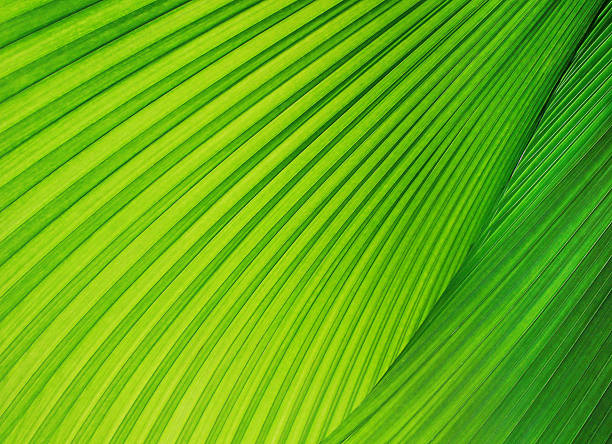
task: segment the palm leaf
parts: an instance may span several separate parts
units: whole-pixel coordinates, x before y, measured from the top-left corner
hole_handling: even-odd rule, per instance
[[[611,7],[609,2],[474,0],[265,0],[30,0],[19,2],[0,0],[0,341],[0,440],[8,442],[211,442],[420,441],[466,442],[606,440],[609,433],[610,331],[608,307],[610,242]]]
[[[491,223],[423,327],[386,376],[362,404],[328,440],[363,442],[373,435],[382,441],[495,442],[598,442],[607,440],[611,428],[604,424],[599,440],[593,437],[612,406],[604,395],[612,377],[610,358],[610,255],[612,244],[610,225],[610,147],[612,143],[612,113],[609,106],[612,96],[612,66],[608,57],[612,48],[612,9],[608,4],[551,97],[536,132],[520,159]],[[394,414],[399,408],[404,414]]]

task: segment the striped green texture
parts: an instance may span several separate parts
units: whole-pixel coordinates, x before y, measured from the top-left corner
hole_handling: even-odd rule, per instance
[[[0,443],[205,442],[214,443],[407,442],[606,442],[612,433],[612,299],[612,227],[612,2],[603,0],[0,0]]]
[[[330,437],[329,442],[368,442],[369,436],[387,442],[427,441],[432,442],[607,442],[612,428],[605,420],[612,407],[607,391],[612,378],[612,298],[612,270],[610,261],[612,249],[612,149],[612,3],[601,14],[552,95],[538,127],[510,179],[490,223],[421,330],[373,392]],[[405,413],[396,416],[398,407]]]

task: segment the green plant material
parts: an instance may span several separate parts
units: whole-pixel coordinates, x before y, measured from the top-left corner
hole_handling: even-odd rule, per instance
[[[0,0],[0,442],[338,442],[428,442],[526,442],[534,438],[561,443],[576,437],[591,442],[605,441],[610,433],[609,292],[612,93],[612,9],[609,2],[561,0],[97,0]]]
[[[612,408],[607,390],[612,379],[611,345],[612,233],[611,223],[612,205],[612,107],[612,6],[606,6],[554,92],[535,133],[516,168],[491,223],[419,333],[370,395],[326,442],[358,442],[485,442],[606,442],[612,430],[604,421]]]

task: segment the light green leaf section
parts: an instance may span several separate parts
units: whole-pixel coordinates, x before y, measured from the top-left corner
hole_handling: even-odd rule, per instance
[[[536,131],[517,166],[492,221],[422,328],[369,396],[325,442],[453,442],[488,443],[496,442],[599,443],[608,441],[612,431],[610,387],[612,380],[612,263],[612,106],[612,4],[606,5],[555,90]]]
[[[610,432],[609,293],[611,153],[611,10],[609,2],[564,0],[48,0],[0,1],[0,443],[250,442],[387,441],[520,442],[527,436],[561,443],[576,436],[593,443]]]

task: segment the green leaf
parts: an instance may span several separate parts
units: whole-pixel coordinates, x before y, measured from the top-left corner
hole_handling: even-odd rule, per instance
[[[611,428],[605,423],[598,439],[594,437],[612,406],[606,391],[612,379],[610,315],[612,232],[610,228],[611,200],[612,94],[612,6],[604,9],[551,97],[537,129],[516,168],[488,228],[421,329],[376,388],[326,441],[366,442],[370,439],[385,442],[574,442],[606,442]]]
[[[352,440],[356,442],[429,441],[458,442],[602,440],[609,434],[610,331],[608,306],[610,242],[611,10],[610,2],[561,0],[234,0],[0,0],[0,442],[307,442]]]

